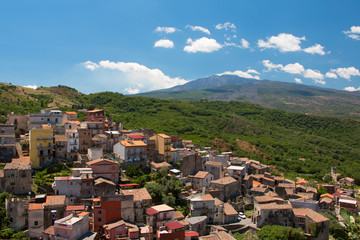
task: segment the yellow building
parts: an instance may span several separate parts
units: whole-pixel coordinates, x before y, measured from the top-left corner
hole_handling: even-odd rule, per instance
[[[163,160],[169,162],[171,161],[171,140],[170,136],[163,134],[157,134],[155,140],[155,145],[156,149],[159,153],[160,156],[163,157]]]
[[[52,125],[42,125],[42,129],[32,129],[31,128],[29,137],[30,141],[29,145],[30,159],[33,168],[36,169],[51,165],[53,160],[53,130],[51,126]]]

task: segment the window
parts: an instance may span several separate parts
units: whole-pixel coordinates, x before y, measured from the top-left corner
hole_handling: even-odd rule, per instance
[[[37,226],[38,226],[38,221],[34,221],[34,225]]]
[[[98,222],[101,222],[102,221],[101,218],[98,218]]]
[[[98,210],[98,214],[102,214],[102,211],[100,210]]]

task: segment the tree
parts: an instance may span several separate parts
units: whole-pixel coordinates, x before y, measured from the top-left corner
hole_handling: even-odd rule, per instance
[[[145,187],[149,193],[152,198],[152,199],[154,203],[158,203],[162,201],[163,190],[163,186],[157,183],[149,183],[145,185]]]
[[[176,200],[174,196],[170,195],[166,196],[165,195],[162,199],[163,203],[169,206],[174,207],[175,205],[175,200]]]
[[[134,166],[128,166],[126,170],[126,175],[131,178],[134,177],[140,176],[144,174],[143,173],[139,168],[140,167]]]
[[[307,239],[304,234],[304,232],[300,229],[298,229],[276,225],[269,226],[271,225],[267,225],[258,230],[257,232],[259,239],[274,240],[303,240]]]

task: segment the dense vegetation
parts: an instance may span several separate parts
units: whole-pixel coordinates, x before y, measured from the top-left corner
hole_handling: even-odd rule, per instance
[[[355,178],[357,184],[360,184],[360,172],[355,170],[360,169],[360,123],[355,120],[343,118],[321,117],[286,112],[278,110],[267,109],[257,105],[235,101],[226,102],[201,100],[197,101],[173,100],[163,100],[151,98],[126,96],[118,93],[107,92],[85,95],[67,87],[61,86],[52,88],[43,88],[39,90],[40,94],[52,96],[34,98],[30,112],[36,112],[43,108],[41,101],[53,101],[46,106],[53,106],[60,99],[64,99],[59,109],[75,111],[84,108],[90,109],[97,108],[105,108],[106,115],[112,117],[115,122],[124,124],[126,129],[151,128],[159,133],[176,134],[185,139],[191,139],[194,143],[204,146],[212,146],[224,151],[233,151],[239,156],[252,158],[274,166],[279,171],[301,175],[307,178],[321,180],[324,175],[330,171],[330,167],[336,167],[341,174]],[[23,113],[29,109],[20,107],[15,99],[1,109],[3,115],[12,112]],[[11,91],[17,92],[25,90],[6,89],[8,95]],[[84,120],[84,115],[79,115],[79,120]],[[299,158],[306,158],[301,162]],[[58,94],[62,94],[60,98]]]
[[[256,105],[234,101],[228,102],[202,100],[198,101],[172,100],[162,100],[150,98],[124,96],[118,93],[107,92],[98,94],[83,95],[79,100],[83,105],[74,106],[73,110],[80,108],[104,108],[108,116],[112,116],[114,121],[123,123],[127,129],[146,128],[153,128],[157,132],[163,132],[167,134],[177,134],[186,139],[192,139],[195,143],[205,146],[214,145],[221,150],[230,150],[236,152],[237,156],[249,157],[260,160],[267,164],[274,165],[280,171],[301,174],[308,178],[321,179],[326,173],[330,171],[330,167],[337,167],[339,172],[344,175],[354,177],[359,185],[360,181],[360,172],[352,169],[360,169],[360,123],[355,120],[343,118],[319,117],[268,109]],[[305,161],[300,161],[299,158],[305,158]]]

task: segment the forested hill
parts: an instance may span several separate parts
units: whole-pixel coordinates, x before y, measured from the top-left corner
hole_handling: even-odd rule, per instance
[[[301,174],[306,177],[320,180],[333,166],[337,167],[338,171],[347,176],[354,177],[359,185],[360,181],[360,121],[344,118],[319,117],[264,108],[258,105],[236,101],[227,102],[202,100],[201,101],[165,100],[143,97],[125,96],[119,93],[105,92],[87,95],[79,93],[73,89],[61,86],[54,88],[43,88],[39,90],[40,95],[46,95],[45,91],[51,92],[51,99],[43,100],[44,97],[36,97],[36,90],[30,94],[35,94],[31,99],[26,96],[19,100],[15,97],[7,101],[8,105],[17,105],[14,111],[9,107],[1,110],[3,115],[12,111],[16,113],[27,111],[31,100],[34,106],[30,111],[35,112],[42,108],[57,104],[64,110],[76,111],[83,108],[103,108],[108,116],[112,116],[114,121],[123,123],[125,128],[129,129],[144,128],[153,128],[157,133],[176,134],[185,139],[192,139],[195,143],[205,146],[210,146],[225,151],[233,151],[239,156],[250,157],[274,166],[280,171],[292,174]],[[8,96],[15,89],[8,89],[0,94],[1,102],[5,101],[2,96]],[[80,120],[84,120],[80,113]],[[301,162],[299,158],[306,158]],[[60,98],[64,101],[59,103]]]
[[[345,116],[355,118],[360,118],[360,96],[359,92],[352,92],[291,83],[243,78],[232,75],[227,75],[219,76],[215,75],[207,78],[198,79],[185,84],[173,87],[173,88],[137,94],[143,96],[165,99],[199,100],[201,99],[227,101],[238,101],[254,103],[265,107],[300,113],[305,113],[322,116]]]

